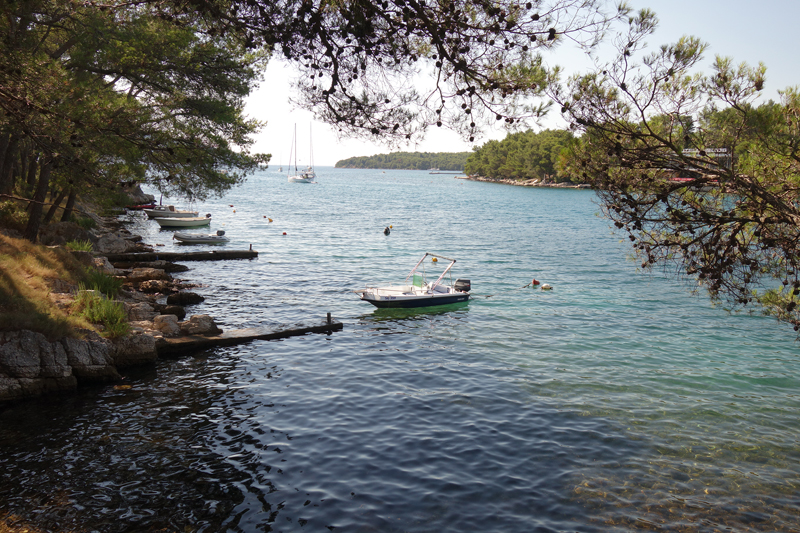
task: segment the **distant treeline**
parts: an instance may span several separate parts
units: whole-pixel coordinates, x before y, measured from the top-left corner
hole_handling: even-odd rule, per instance
[[[489,141],[472,153],[465,166],[465,173],[489,178],[526,180],[533,179],[541,179],[549,181],[569,181],[568,177],[559,174],[564,158],[569,157],[569,147],[575,138],[567,130],[545,130],[538,133],[529,130],[524,132],[510,134],[502,141]]]
[[[395,152],[395,153],[356,157],[338,161],[335,166],[339,168],[386,169],[422,170],[434,169],[456,171],[463,171],[466,162],[471,152],[447,153],[407,152]]]

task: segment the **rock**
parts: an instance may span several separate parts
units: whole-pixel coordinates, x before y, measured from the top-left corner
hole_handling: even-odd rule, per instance
[[[133,268],[126,278],[133,283],[154,280],[168,280],[172,277],[162,269],[150,268]]]
[[[172,282],[165,280],[148,280],[138,284],[138,290],[145,293],[150,294],[172,292]]]
[[[206,315],[194,315],[187,321],[179,323],[181,332],[186,335],[213,335],[221,333],[222,331],[214,322],[210,316]]]
[[[129,302],[137,302],[135,303],[145,302],[150,303],[154,305],[157,298],[156,296],[152,295],[145,294],[138,291],[130,291],[122,288],[118,295],[118,299],[122,301]]]
[[[94,247],[95,251],[101,254],[126,253],[136,251],[138,248],[136,244],[124,239],[114,233],[110,233],[100,237]]]
[[[129,197],[133,205],[140,205],[152,203],[156,200],[153,195],[144,193],[141,189],[139,183],[134,184],[127,184],[122,187],[122,191]]]
[[[83,251],[73,250],[69,253],[81,263],[86,266],[94,266],[94,257],[91,252]]]
[[[173,314],[168,314],[157,316],[153,319],[154,328],[163,333],[165,337],[172,337],[180,335],[181,331],[181,328],[178,322],[178,317]]]
[[[78,286],[65,280],[59,279],[47,279],[52,293],[65,294],[71,294],[77,290]]]
[[[0,401],[5,401],[37,396],[46,393],[76,389],[77,381],[68,362],[66,351],[59,341],[52,343],[42,334],[24,330],[0,333]]]
[[[182,291],[176,294],[173,294],[167,297],[166,303],[170,305],[182,305],[182,306],[195,304],[203,302],[205,299],[198,294],[192,292]]]
[[[88,332],[85,340],[80,339],[66,338],[61,341],[67,355],[67,360],[77,381],[95,383],[113,381],[121,379],[111,356],[112,344],[94,332]]]
[[[70,241],[89,241],[94,243],[98,240],[94,235],[79,226],[73,222],[56,222],[48,225],[40,229],[39,238],[40,243],[47,246],[58,245],[63,245]]]
[[[186,311],[184,307],[176,305],[168,305],[161,309],[160,311],[162,315],[172,315],[176,316],[179,320],[183,320],[186,315]]]
[[[157,358],[156,341],[153,336],[145,334],[138,335],[129,335],[123,338],[114,340],[113,345],[112,356],[114,363],[117,368],[121,368],[155,362]]]
[[[113,276],[117,276],[121,274],[120,270],[115,268],[108,260],[104,255],[99,257],[94,257],[92,263],[94,267],[98,270],[102,272]]]
[[[23,397],[22,387],[18,379],[11,378],[0,375],[0,402],[3,402],[18,399]]]
[[[153,319],[153,318],[158,315],[151,304],[143,302],[133,304],[122,302],[129,320],[132,321],[148,321]]]
[[[71,375],[71,370],[67,363],[67,357],[63,347],[58,343],[50,343],[44,335],[26,330],[0,333],[0,373],[12,378],[50,378],[65,377]]]
[[[21,398],[27,398],[34,397],[49,393],[69,391],[74,391],[77,387],[77,380],[73,375],[61,378],[45,378],[41,379],[19,378],[19,383],[21,391]]]

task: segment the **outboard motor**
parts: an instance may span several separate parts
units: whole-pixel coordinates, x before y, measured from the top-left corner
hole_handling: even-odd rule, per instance
[[[469,292],[471,288],[470,280],[466,279],[456,279],[455,284],[454,282],[453,288],[458,291]]]

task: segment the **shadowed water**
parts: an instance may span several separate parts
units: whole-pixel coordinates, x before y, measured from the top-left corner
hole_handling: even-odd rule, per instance
[[[288,184],[285,176],[268,169],[222,199],[194,207],[213,214],[211,230],[224,229],[232,241],[225,248],[259,250],[258,260],[187,264],[192,270],[179,274],[207,298],[189,312],[212,314],[225,329],[322,319],[328,311],[345,325],[341,332],[250,344],[200,353],[128,374],[121,385],[85,390],[71,397],[25,402],[0,412],[0,512],[44,529],[86,531],[640,531],[799,531],[798,348],[791,330],[762,316],[730,315],[689,293],[689,284],[637,271],[626,247],[599,216],[592,191],[520,188],[472,182],[419,172],[320,169],[317,184]],[[470,303],[415,311],[375,310],[350,291],[368,283],[399,282],[426,250],[458,259],[453,276],[470,279],[475,297]],[[154,222],[135,218],[134,228],[162,250],[206,249],[176,245]],[[535,278],[554,286],[550,293],[523,287]]]

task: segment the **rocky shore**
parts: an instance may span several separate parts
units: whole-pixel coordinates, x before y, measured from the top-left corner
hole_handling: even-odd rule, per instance
[[[551,181],[539,179],[522,180],[514,179],[489,178],[480,176],[466,176],[459,178],[475,181],[498,183],[517,186],[530,187],[566,188],[581,189],[591,189],[591,185],[585,184],[563,183],[558,183]]]
[[[189,270],[185,266],[164,261],[118,265],[110,264],[106,256],[113,254],[153,251],[139,236],[131,234],[117,218],[92,216],[98,224],[95,230],[85,230],[70,222],[52,224],[42,230],[39,241],[46,246],[63,246],[69,241],[91,241],[94,252],[72,252],[81,262],[123,280],[123,286],[117,299],[122,302],[131,325],[131,333],[121,338],[107,339],[92,331],[83,331],[80,339],[67,337],[53,341],[46,338],[43,334],[31,331],[0,332],[0,404],[7,402],[55,392],[71,391],[83,384],[107,383],[121,379],[119,370],[137,365],[152,364],[158,357],[158,348],[167,338],[184,336],[215,335],[222,332],[208,315],[194,315],[187,319],[186,307],[204,301],[201,295],[188,291],[193,286],[173,277],[174,273]],[[66,308],[71,305],[78,288],[58,279],[49,295],[56,305]]]

